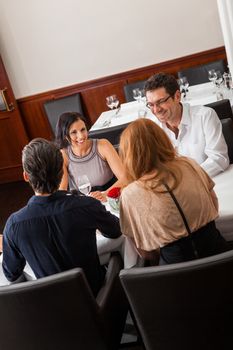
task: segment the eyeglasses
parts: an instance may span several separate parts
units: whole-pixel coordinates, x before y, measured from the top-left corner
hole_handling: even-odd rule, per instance
[[[161,99],[158,101],[154,103],[149,102],[148,101],[146,105],[149,109],[153,109],[155,105],[157,108],[159,107],[166,103],[170,97],[174,97],[171,95],[170,95],[165,98]]]

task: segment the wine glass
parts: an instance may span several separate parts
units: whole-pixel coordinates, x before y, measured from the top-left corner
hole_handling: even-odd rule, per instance
[[[77,180],[78,182],[78,188],[81,193],[85,195],[88,195],[90,193],[91,189],[91,185],[90,180],[89,180],[87,175],[80,175]]]
[[[220,88],[221,85],[223,81],[223,77],[220,71],[216,71],[216,76],[215,83],[218,88]]]
[[[116,95],[113,95],[106,97],[106,103],[108,107],[112,110],[115,106],[115,101]]]
[[[184,76],[182,77],[179,79],[178,78],[178,83],[180,87],[181,95],[183,92],[183,97],[185,98],[187,94],[188,90],[189,84],[187,77]]]
[[[114,107],[116,110],[119,104],[119,101],[116,95],[112,95],[113,97],[113,101]]]
[[[115,117],[117,115],[120,109],[120,107],[118,107],[119,103],[119,100],[115,94],[107,97],[106,98],[106,103],[107,105],[111,110],[116,109]]]
[[[217,77],[217,75],[215,69],[212,69],[208,71],[208,79],[212,82],[213,82],[214,88],[214,92],[215,94],[215,90],[216,84],[215,84]]]
[[[208,79],[214,83],[215,83],[216,78],[217,78],[215,69],[212,69],[208,71]]]
[[[138,88],[136,88],[132,90],[133,94],[133,98],[137,101],[140,102],[141,100],[142,95],[142,91]]]
[[[184,76],[180,79],[182,80],[185,91],[186,95],[188,91],[189,83],[187,77]]]
[[[227,90],[230,90],[232,87],[232,78],[230,73],[224,72],[223,77],[224,81],[224,85]]]

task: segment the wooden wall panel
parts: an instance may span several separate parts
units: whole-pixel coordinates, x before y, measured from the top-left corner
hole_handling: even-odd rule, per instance
[[[1,131],[0,136],[0,148],[1,152],[0,173],[0,183],[22,180],[22,166],[21,162],[22,148],[27,142],[27,138],[23,132],[23,125],[21,121],[17,116],[12,115],[10,116],[6,116],[0,117],[0,127]]]
[[[126,102],[125,101],[124,93],[123,91],[123,87],[126,82],[125,80],[118,80],[120,81],[110,82],[110,83],[99,86],[93,87],[85,90],[81,92],[82,99],[86,108],[87,109],[90,120],[91,125],[94,123],[102,111],[109,109],[106,105],[106,97],[114,93],[118,96],[120,103]]]
[[[100,114],[107,109],[105,102],[106,95],[117,94],[121,103],[125,102],[123,88],[124,84],[146,79],[153,74],[163,71],[177,76],[177,72],[182,69],[197,65],[203,64],[220,59],[226,60],[226,54],[224,46],[206,51],[145,67],[140,68],[106,77],[78,84],[23,98],[18,99],[18,103],[25,126],[30,139],[37,137],[52,138],[52,132],[44,110],[43,105],[46,101],[70,95],[80,91],[83,104],[84,110],[90,125],[94,123]]]
[[[24,125],[22,121],[18,106],[13,93],[13,92],[2,60],[0,56],[0,89],[5,91],[5,98],[8,105],[5,109],[0,111],[0,183],[4,183],[13,181],[17,181],[22,179],[22,173],[21,156],[23,147],[28,143],[28,137],[25,131]]]

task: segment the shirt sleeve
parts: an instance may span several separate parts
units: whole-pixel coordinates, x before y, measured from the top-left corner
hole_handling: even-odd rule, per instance
[[[3,260],[2,265],[4,274],[7,279],[11,282],[12,282],[18,279],[23,273],[24,268],[26,263],[25,259],[17,248],[17,246],[14,241],[14,232],[13,227],[10,223],[10,219],[9,219],[4,230],[3,235]]]
[[[195,170],[201,179],[202,182],[207,191],[207,192],[211,192],[213,189],[215,185],[215,183],[211,177],[208,174],[195,160],[191,159],[189,159],[189,161],[192,165]]]
[[[101,233],[104,236],[108,238],[117,238],[121,235],[121,231],[120,227],[119,220],[116,216],[107,211],[105,207],[100,201],[94,199],[93,198],[94,202],[92,206],[91,214],[92,214],[97,226],[97,228]]]
[[[205,137],[206,142],[205,151],[207,158],[201,165],[204,170],[212,177],[225,170],[229,165],[228,149],[222,132],[222,125],[216,113],[213,109],[209,108],[202,121],[202,125]]]
[[[133,228],[135,223],[135,218],[137,217],[137,213],[133,213],[134,210],[134,206],[130,206],[128,197],[125,193],[125,190],[124,190],[121,195],[120,206],[120,224],[122,232],[124,235],[129,237],[134,238]]]

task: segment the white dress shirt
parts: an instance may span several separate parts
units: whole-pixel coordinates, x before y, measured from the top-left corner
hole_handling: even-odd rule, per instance
[[[191,106],[188,104],[183,104],[183,109],[181,121],[179,125],[179,133],[177,139],[174,132],[169,129],[165,124],[159,124],[167,134],[180,155],[183,155],[195,159],[210,176],[213,177],[226,169],[229,165],[228,149],[222,132],[222,125],[215,111],[209,107],[201,106]]]

